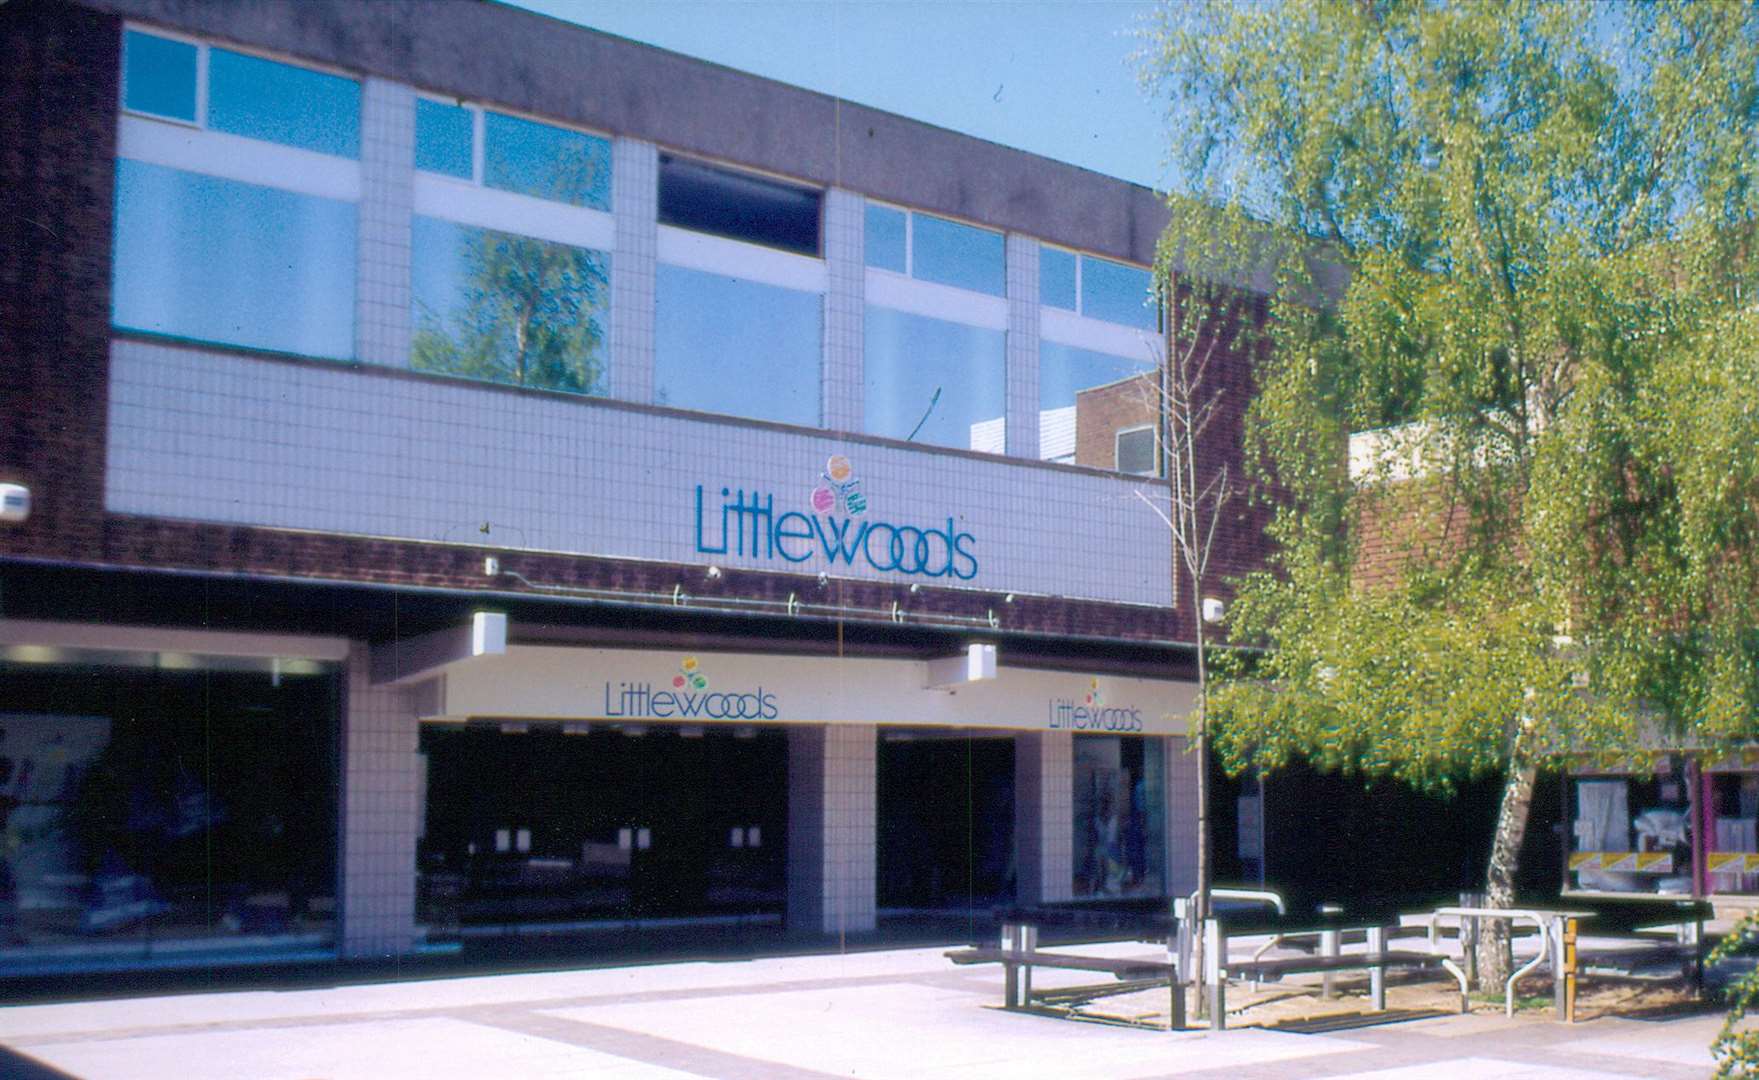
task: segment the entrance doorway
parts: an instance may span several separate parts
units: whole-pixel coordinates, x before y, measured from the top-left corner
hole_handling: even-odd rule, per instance
[[[425,825],[420,851],[426,904],[422,916],[430,925],[540,923],[780,913],[785,899],[786,743],[782,733],[770,729],[637,725],[502,723],[426,728],[420,742],[430,770]]]
[[[953,730],[882,730],[877,760],[878,864],[877,900],[881,910],[966,910],[1008,903],[1014,899],[1014,745],[1012,737]]]

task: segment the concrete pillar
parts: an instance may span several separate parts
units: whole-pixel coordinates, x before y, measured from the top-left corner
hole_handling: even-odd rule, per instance
[[[1009,456],[1038,459],[1040,451],[1040,402],[1039,371],[1040,321],[1039,294],[1039,242],[1032,237],[1010,233],[1006,237],[1006,281],[1009,309],[1006,354],[1006,449]]]
[[[1169,896],[1188,896],[1195,890],[1197,882],[1198,820],[1197,789],[1199,762],[1195,752],[1188,752],[1189,739],[1181,737],[1167,737],[1166,758],[1167,885]]]
[[[407,953],[415,943],[415,887],[419,805],[418,723],[408,689],[373,687],[369,680],[370,659],[366,646],[358,643],[350,652],[342,740],[341,844],[339,898],[339,951],[346,958],[362,958]]]
[[[358,208],[355,331],[355,356],[363,363],[408,367],[412,333],[411,294],[411,242],[414,166],[414,92],[408,87],[370,77],[364,80],[362,90],[360,164],[362,192]]]
[[[609,396],[625,401],[651,403],[654,397],[658,150],[653,143],[618,137],[612,143],[612,195],[615,240],[611,260],[611,354]]]
[[[822,384],[822,426],[834,431],[861,432],[864,421],[864,380],[865,257],[864,246],[865,199],[856,193],[833,187],[827,191],[824,206],[824,250],[829,282],[825,299]]]
[[[1070,900],[1073,892],[1073,740],[1069,731],[1020,733],[1015,736],[1015,824],[1017,901],[1024,905]]]
[[[816,934],[860,933],[874,929],[876,912],[876,791],[877,729],[872,725],[832,725],[789,730],[789,797],[787,927]]]

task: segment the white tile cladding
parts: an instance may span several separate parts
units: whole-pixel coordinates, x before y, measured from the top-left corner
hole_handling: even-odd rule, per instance
[[[1013,668],[1000,666],[994,679],[962,684],[954,690],[928,689],[927,661],[648,651],[515,645],[504,654],[457,661],[415,696],[426,720],[462,720],[475,716],[518,719],[626,722],[863,724],[1158,735],[1182,735],[1195,700],[1194,683]]]
[[[665,412],[625,408],[589,399],[516,393],[459,382],[398,377],[352,367],[279,362],[140,341],[113,341],[106,505],[113,512],[305,530],[769,570],[1150,604],[1170,602],[1171,554],[1166,528],[1135,493],[1142,480]],[[855,488],[842,491],[825,476],[833,455],[846,459]]]

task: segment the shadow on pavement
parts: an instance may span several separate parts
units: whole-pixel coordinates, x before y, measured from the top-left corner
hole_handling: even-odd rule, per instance
[[[61,1071],[8,1048],[0,1045],[0,1075],[11,1080],[79,1080],[71,1074]]]

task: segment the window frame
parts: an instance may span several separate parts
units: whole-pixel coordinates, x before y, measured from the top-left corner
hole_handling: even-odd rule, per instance
[[[944,214],[918,210],[876,199],[865,199],[864,204],[864,231],[862,265],[867,274],[868,289],[872,290],[876,274],[894,283],[905,282],[930,289],[944,289],[965,297],[979,297],[1000,302],[1005,306],[1008,301],[1006,256],[1007,230]],[[998,294],[930,280],[918,276],[916,272],[915,222],[919,214],[998,236],[1003,242],[1002,268],[1002,292]],[[876,206],[905,215],[904,246],[904,271],[900,272],[870,265],[867,261],[865,246],[865,207]],[[945,315],[924,311],[917,313],[945,319]],[[955,318],[951,321],[969,321]],[[881,306],[896,307],[888,303]],[[898,295],[895,289],[890,295]]]
[[[1049,249],[1073,256],[1075,269],[1074,283],[1076,304],[1074,309],[1065,308],[1043,302],[1041,296],[1040,305],[1046,312],[1058,312],[1065,316],[1074,316],[1091,323],[1124,328],[1143,334],[1165,334],[1165,302],[1157,304],[1155,329],[1150,329],[1099,318],[1088,314],[1085,281],[1085,265],[1090,259],[1148,272],[1152,283],[1154,271],[1152,267],[1145,267],[1120,259],[1099,255],[1073,248],[1040,240],[1040,250]]]
[[[460,221],[437,209],[469,188],[489,193],[495,198],[506,197],[545,207],[559,207],[564,211],[601,215],[609,222],[616,204],[614,137],[609,133],[513,109],[417,89],[413,98],[465,110],[471,115],[471,152],[472,174],[469,179],[423,169],[412,165],[418,204],[426,187],[431,205],[425,211],[418,206],[416,213]],[[612,149],[612,176],[607,188],[610,207],[605,209],[563,202],[490,186],[485,184],[486,134],[486,114],[491,111],[507,117],[601,140]],[[483,224],[487,227],[533,235],[529,230]],[[527,205],[519,211],[525,215],[538,212],[537,208]],[[563,239],[559,237],[539,236],[545,239]]]
[[[1159,424],[1153,423],[1146,423],[1118,429],[1114,433],[1114,466],[1110,471],[1123,476],[1139,477],[1150,479],[1163,479],[1165,475],[1164,461],[1165,457]],[[1152,471],[1142,472],[1126,470],[1121,465],[1120,443],[1124,436],[1140,433],[1144,431],[1150,432],[1152,441]]]

